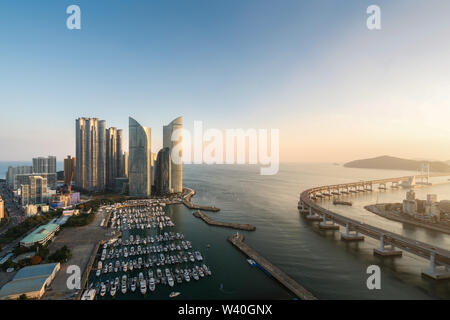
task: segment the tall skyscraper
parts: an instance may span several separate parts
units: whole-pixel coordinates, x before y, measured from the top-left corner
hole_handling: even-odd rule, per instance
[[[128,152],[124,152],[122,156],[122,176],[124,177],[128,177],[128,167],[129,159],[128,161],[129,155],[129,153]]]
[[[114,185],[114,180],[117,176],[117,130],[114,126],[106,130],[106,160],[107,158],[106,165],[106,185],[109,187]]]
[[[70,185],[74,180],[75,178],[76,158],[72,158],[69,154],[68,156],[65,160],[64,158],[64,182],[66,185]]]
[[[177,141],[172,141],[172,135],[176,130],[180,130],[183,128],[182,121],[182,117],[178,117],[169,124],[163,127],[163,148],[169,148],[170,153],[172,161],[171,166],[171,185],[172,191],[170,192],[178,193],[182,192],[183,187],[182,184],[182,165],[181,161],[182,157],[182,152],[180,152],[179,157],[180,160],[179,163],[175,163],[172,158],[172,152],[175,146],[182,143],[182,139],[181,132]]]
[[[118,128],[117,132],[117,136],[116,140],[117,144],[116,149],[116,160],[117,164],[116,173],[116,177],[124,177],[124,173],[123,166],[124,168],[123,159],[123,152],[124,154],[123,147],[123,130]]]
[[[97,170],[98,176],[98,190],[104,190],[106,186],[106,121],[101,119],[98,123],[98,166]]]
[[[98,183],[98,159],[99,149],[98,118],[80,118],[76,120],[76,157],[77,161],[75,181],[77,186],[80,188],[91,191],[100,189]]]
[[[0,194],[0,220],[4,218],[5,216],[4,206],[4,202]]]
[[[76,157],[77,161],[75,178],[76,186],[89,191],[102,191],[107,188],[111,190],[114,188],[115,178],[122,176],[121,171],[123,146],[122,148],[123,130],[118,130],[113,127],[106,130],[106,121],[95,118],[80,118],[76,120]]]
[[[147,197],[151,195],[151,129],[141,126],[137,121],[130,117],[129,120],[129,168],[128,172],[129,182],[129,195],[139,197]]]
[[[155,168],[155,193],[158,195],[163,195],[168,194],[172,192],[171,181],[171,164],[172,164],[169,147],[168,149],[167,147],[162,149],[158,152]]]

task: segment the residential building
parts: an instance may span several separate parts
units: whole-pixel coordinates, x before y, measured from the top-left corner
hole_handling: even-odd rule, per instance
[[[65,160],[64,158],[64,182],[65,184],[70,186],[71,184],[75,179],[76,158],[72,158],[69,154]]]
[[[171,156],[171,192],[176,193],[181,193],[183,188],[182,183],[182,130],[183,126],[182,121],[182,117],[178,117],[169,124],[163,127],[163,148],[169,148]],[[174,157],[174,153],[177,153],[175,159]]]
[[[151,129],[141,126],[137,121],[130,117],[129,120],[129,166],[128,170],[129,186],[129,195],[139,197],[149,197],[151,194]]]

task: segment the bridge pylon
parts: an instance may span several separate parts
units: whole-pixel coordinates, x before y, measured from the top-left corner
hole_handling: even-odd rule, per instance
[[[376,255],[384,257],[389,257],[402,256],[402,251],[398,250],[396,250],[395,246],[391,245],[392,246],[386,246],[385,243],[385,237],[383,233],[380,238],[380,247],[374,249],[373,253]]]
[[[358,235],[360,234],[356,231],[352,231],[351,232],[349,223],[346,223],[346,229],[345,233],[341,233],[341,240],[344,241],[351,242],[355,242],[364,241],[364,236]]]

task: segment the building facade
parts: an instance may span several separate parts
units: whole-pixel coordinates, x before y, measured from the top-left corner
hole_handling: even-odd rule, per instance
[[[182,117],[178,117],[169,124],[163,127],[163,148],[169,148],[171,156],[171,192],[176,193],[181,193],[183,188],[182,183],[182,147],[181,149],[182,138],[181,131],[183,127]],[[172,151],[173,153],[176,147],[179,151],[178,155],[179,161],[174,161]],[[177,137],[173,137],[174,132],[178,133]],[[174,142],[172,138],[176,138]]]
[[[151,194],[151,129],[141,126],[137,121],[130,117],[129,120],[129,166],[128,170],[129,186],[129,195],[139,197],[149,197]]]

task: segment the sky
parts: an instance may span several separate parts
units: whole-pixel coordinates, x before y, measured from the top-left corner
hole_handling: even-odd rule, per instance
[[[157,152],[162,144],[162,126],[181,115],[186,129],[192,129],[194,121],[203,121],[204,127],[223,130],[237,128],[280,129],[280,161],[285,162],[340,162],[383,155],[425,159],[450,160],[450,18],[450,2],[435,0],[400,0],[392,1],[370,0],[310,0],[160,0],[147,1],[131,0],[44,0],[1,0],[0,5],[0,161],[26,161],[36,156],[55,155],[60,159],[75,152],[75,119],[79,117],[96,117],[106,120],[108,126],[123,128],[128,138],[128,117],[132,116],[144,126],[152,128],[152,151]],[[366,27],[367,7],[373,3],[381,7],[381,30],[370,30]],[[81,7],[81,30],[68,30],[66,8],[73,3]]]

